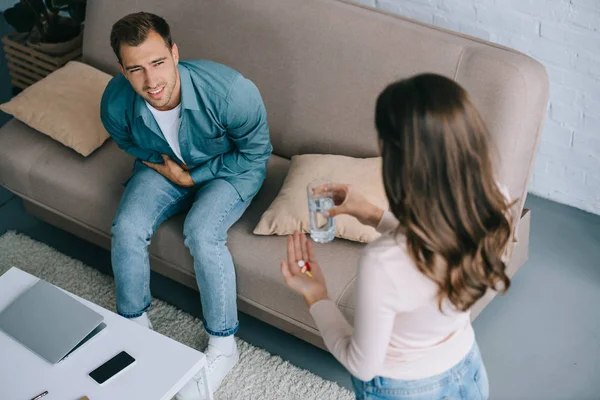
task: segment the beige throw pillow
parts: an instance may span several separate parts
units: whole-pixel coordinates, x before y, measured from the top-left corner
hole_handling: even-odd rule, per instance
[[[80,62],[72,61],[24,90],[8,102],[0,105],[0,109],[42,133],[73,149],[82,155],[87,156],[104,143],[109,136],[102,124],[100,118],[100,103],[103,92],[112,76]]]
[[[361,159],[336,155],[310,155],[292,156],[291,165],[283,185],[277,197],[262,216],[254,231],[258,235],[287,235],[297,231],[309,233],[310,229],[306,188],[309,182],[315,179],[323,178],[334,183],[352,184],[372,202],[385,210],[389,208],[382,180],[381,167],[381,157]],[[374,228],[363,225],[354,218],[347,215],[335,216],[336,237],[366,243],[373,241],[381,235]]]

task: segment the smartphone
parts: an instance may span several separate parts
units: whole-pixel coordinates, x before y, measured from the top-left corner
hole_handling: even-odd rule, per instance
[[[106,383],[113,378],[130,367],[135,364],[135,359],[125,351],[122,351],[88,374],[89,376],[101,385]]]

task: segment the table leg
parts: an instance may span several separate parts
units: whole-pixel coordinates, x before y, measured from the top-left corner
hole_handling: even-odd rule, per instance
[[[207,373],[207,365],[205,365],[202,369],[202,378],[204,382],[205,394],[207,400],[214,400],[212,392],[212,388],[210,386]]]

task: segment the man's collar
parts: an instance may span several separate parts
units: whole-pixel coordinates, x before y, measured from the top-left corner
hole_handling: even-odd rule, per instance
[[[189,69],[180,63],[179,62],[178,69],[180,78],[181,98],[182,108],[186,109],[200,111],[200,106],[198,102],[198,98],[196,95],[193,84],[190,74]]]

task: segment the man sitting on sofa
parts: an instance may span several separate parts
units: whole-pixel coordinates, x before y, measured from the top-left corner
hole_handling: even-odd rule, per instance
[[[227,231],[242,215],[261,186],[266,176],[266,166],[272,150],[265,108],[260,93],[253,83],[231,68],[209,61],[179,61],[178,47],[172,42],[169,25],[162,17],[142,12],[125,16],[113,25],[110,40],[122,73],[111,80],[104,92],[101,104],[101,118],[105,127],[119,147],[136,158],[132,177],[127,182],[112,229],[112,265],[116,286],[117,310],[119,314],[147,327],[151,325],[146,313],[151,308],[150,273],[148,246],[157,226],[169,217],[190,207],[184,227],[185,244],[193,255],[196,280],[200,291],[204,326],[210,337],[206,352],[210,382],[214,391],[240,358],[233,335],[238,331],[235,273],[231,255],[226,245]],[[177,396],[181,399],[201,399],[204,388],[198,376],[188,383]]]

